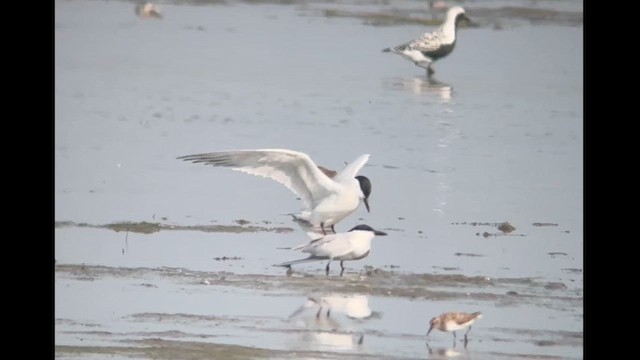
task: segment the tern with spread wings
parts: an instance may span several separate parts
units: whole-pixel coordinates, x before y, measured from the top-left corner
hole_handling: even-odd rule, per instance
[[[366,176],[356,175],[369,159],[369,154],[365,154],[358,157],[335,175],[320,167],[306,154],[301,152],[283,149],[258,149],[249,150],[223,151],[183,156],[177,158],[207,165],[229,167],[233,170],[272,179],[284,185],[301,198],[305,206],[300,212],[291,214],[296,222],[307,232],[326,234],[329,228],[335,234],[335,225],[357,209],[362,200],[370,212],[368,200],[371,193],[371,182]]]

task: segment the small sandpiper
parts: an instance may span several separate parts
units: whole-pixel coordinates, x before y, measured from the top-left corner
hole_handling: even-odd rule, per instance
[[[467,340],[467,335],[471,328],[471,327],[478,319],[483,318],[481,312],[468,313],[462,312],[446,312],[430,320],[430,327],[426,335],[428,336],[429,334],[434,328],[444,332],[453,332],[454,342],[456,338],[456,330],[464,329],[468,327],[468,329],[464,336],[466,344]]]

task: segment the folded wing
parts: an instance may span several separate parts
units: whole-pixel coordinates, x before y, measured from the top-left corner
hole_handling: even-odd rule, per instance
[[[424,33],[421,37],[410,42],[406,46],[411,49],[416,50],[427,53],[432,52],[436,50],[442,46],[442,40],[438,36],[431,33]]]
[[[353,251],[353,247],[345,236],[347,234],[330,234],[315,240],[303,247],[297,247],[303,252],[311,254],[318,257],[334,258],[346,255]]]

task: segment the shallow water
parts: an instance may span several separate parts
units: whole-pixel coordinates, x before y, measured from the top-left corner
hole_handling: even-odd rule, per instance
[[[581,1],[539,2],[538,7],[556,9],[545,21],[515,16],[504,18],[505,4],[487,1],[462,4],[480,26],[460,29],[457,47],[451,55],[435,64],[435,81],[426,81],[423,70],[396,55],[380,53],[380,49],[407,41],[431,27],[406,21],[419,4],[401,1],[393,6],[364,1],[340,5],[320,2],[294,4],[162,5],[163,20],[138,19],[128,1],[55,1],[55,219],[55,329],[57,358],[100,358],[102,353],[124,358],[442,358],[456,354],[461,358],[582,358],[583,314],[582,42]],[[308,153],[321,165],[336,169],[364,152],[372,155],[362,172],[372,180],[371,213],[362,208],[335,227],[341,232],[363,222],[390,233],[374,240],[371,254],[363,260],[346,263],[345,277],[339,278],[339,264],[333,262],[330,277],[324,277],[324,262],[297,266],[292,278],[274,264],[303,256],[279,248],[308,241],[285,213],[297,210],[302,204],[280,184],[232,171],[178,161],[177,156],[219,149],[291,147]],[[364,294],[375,317],[356,320],[334,311],[329,319],[315,317],[316,309],[307,309],[293,319],[287,318],[311,296],[346,296]],[[472,327],[466,349],[461,341],[453,349],[451,334],[436,332],[425,338],[429,318],[445,311],[482,311],[485,316]],[[394,26],[372,26],[381,14],[395,14]],[[505,235],[496,226],[507,221],[517,229]]]

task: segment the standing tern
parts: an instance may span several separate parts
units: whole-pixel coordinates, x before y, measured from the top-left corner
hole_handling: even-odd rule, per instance
[[[431,67],[435,61],[447,56],[452,52],[456,44],[457,26],[460,21],[464,19],[470,22],[463,8],[459,6],[454,6],[447,11],[446,18],[443,24],[433,32],[425,33],[420,37],[409,42],[393,47],[383,49],[382,52],[390,52],[398,54],[412,62],[417,66],[427,69],[427,77],[430,77],[436,71]]]
[[[344,261],[359,260],[368,256],[371,249],[371,242],[375,235],[382,236],[388,235],[386,233],[375,229],[365,224],[361,224],[344,233],[329,234],[311,241],[309,243],[286,249],[297,250],[311,254],[307,258],[291,261],[275,265],[291,269],[291,265],[306,262],[322,260],[328,260],[326,267],[326,275],[329,275],[330,265],[332,260],[340,261],[341,271],[340,276],[342,276],[344,271]]]
[[[335,234],[334,225],[341,221],[356,210],[362,199],[368,212],[370,211],[368,200],[371,193],[371,182],[366,176],[356,175],[369,159],[369,154],[361,155],[339,172],[332,171],[319,166],[305,153],[283,149],[258,149],[250,150],[222,151],[177,157],[180,159],[208,165],[229,167],[234,170],[258,176],[270,178],[284,185],[301,198],[306,208],[296,214],[291,214],[296,222],[306,231],[327,234],[327,226]]]

